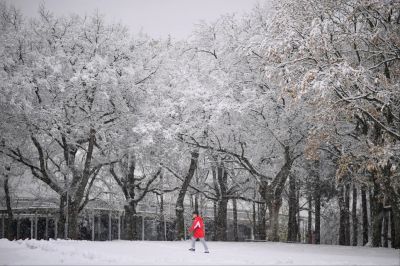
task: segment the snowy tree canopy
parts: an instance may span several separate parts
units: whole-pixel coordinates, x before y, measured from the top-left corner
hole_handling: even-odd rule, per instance
[[[107,23],[103,15],[58,17],[41,5],[36,19],[28,20],[11,5],[1,1],[0,31],[1,147],[2,167],[14,172],[17,164],[28,175],[40,181],[60,198],[60,229],[68,216],[70,226],[69,237],[78,239],[78,216],[90,201],[110,194],[125,207],[129,239],[136,239],[138,205],[143,202],[157,202],[162,218],[166,194],[176,209],[176,239],[183,236],[186,203],[196,210],[214,208],[213,240],[228,240],[228,209],[237,214],[238,203],[248,213],[253,232],[259,239],[301,241],[300,215],[308,215],[307,242],[319,242],[329,234],[339,244],[387,246],[389,234],[392,247],[400,248],[400,5],[398,1],[330,0],[273,0],[272,7],[259,5],[246,15],[225,14],[214,21],[198,23],[187,40],[155,39],[143,33],[134,35],[123,25]],[[20,175],[3,171],[2,176]],[[237,216],[234,225],[237,239]],[[282,222],[281,215],[289,217]]]

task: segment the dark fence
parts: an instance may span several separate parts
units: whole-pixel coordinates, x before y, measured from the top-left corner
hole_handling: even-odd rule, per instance
[[[84,240],[105,241],[121,239],[127,239],[126,226],[126,218],[123,212],[104,210],[97,210],[95,211],[85,211],[80,215],[79,222],[79,239]],[[42,239],[57,238],[56,235],[63,235],[63,228],[58,228],[57,219],[57,213],[41,213],[36,212],[28,214],[26,213],[14,215],[12,226],[12,239]],[[136,240],[153,240],[170,241],[175,240],[176,233],[174,220],[171,217],[163,219],[157,215],[138,214],[136,228],[137,235]],[[239,221],[238,226],[238,235],[239,241],[243,241],[252,237],[251,228],[248,224]],[[206,239],[211,240],[214,238],[214,219],[205,217]],[[8,220],[7,215],[3,214],[1,220],[1,237],[4,238],[8,235],[7,228]],[[228,241],[234,241],[233,224],[233,220],[228,220],[228,226],[227,231]],[[191,220],[186,220],[186,228],[190,227]],[[186,232],[186,239],[190,238],[189,232]]]

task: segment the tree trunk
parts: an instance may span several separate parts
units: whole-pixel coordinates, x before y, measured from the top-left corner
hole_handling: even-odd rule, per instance
[[[227,239],[227,210],[228,200],[226,199],[222,199],[218,201],[218,207],[216,223],[217,227],[216,230],[216,240],[219,241],[226,241]]]
[[[315,211],[315,244],[320,244],[320,223],[321,203],[321,193],[320,184],[319,171],[316,171],[315,182],[314,197],[314,201],[315,207],[314,205]],[[318,164],[317,164],[318,166],[320,165]]]
[[[258,239],[257,227],[256,214],[256,204],[254,201],[252,204],[252,219],[253,235],[254,239]]]
[[[187,190],[196,170],[198,161],[199,154],[198,151],[195,151],[191,152],[191,160],[188,172],[185,178],[177,198],[175,212],[176,210],[176,239],[181,240],[185,238],[185,230],[184,225],[185,227],[184,218],[184,200]]]
[[[194,210],[198,212],[199,212],[198,196],[197,192],[194,196]]]
[[[259,239],[262,240],[266,240],[267,238],[266,218],[267,210],[266,205],[265,203],[262,203],[258,204],[258,227],[257,234]]]
[[[219,241],[226,241],[227,239],[227,220],[228,198],[226,197],[227,191],[227,173],[224,168],[219,166],[216,173],[217,174],[218,188],[217,188],[219,192],[217,193],[218,197],[217,206],[216,229],[216,240]]]
[[[212,240],[215,241],[216,241],[217,237],[217,222],[218,210],[217,201],[213,201],[213,213],[214,213],[213,234]]]
[[[353,228],[352,236],[353,236],[352,240],[352,244],[353,246],[357,246],[358,242],[358,226],[357,207],[357,189],[354,183],[353,185],[352,204],[352,230]]]
[[[338,187],[338,193],[339,213],[339,245],[346,245],[346,232],[345,227],[346,229],[345,214],[345,210],[344,191],[343,184],[339,184]]]
[[[69,205],[68,212],[69,210],[68,221],[68,234],[69,238],[74,239],[78,239],[79,235],[79,214],[83,200],[85,196],[85,191],[89,182],[90,176],[92,175],[92,171],[91,166],[93,157],[93,153],[95,142],[95,137],[96,131],[91,128],[89,132],[89,141],[85,159],[83,173],[81,174],[77,174],[73,178],[71,185],[71,189],[67,189],[74,191],[74,195],[68,195],[69,199],[73,199],[73,201],[69,200]]]
[[[362,210],[362,219],[363,237],[363,246],[367,244],[368,242],[369,229],[368,216],[367,200],[366,193],[366,189],[364,185],[361,188],[361,192]]]
[[[136,203],[133,202],[128,205],[125,205],[125,216],[126,230],[125,235],[127,240],[136,240],[138,239],[137,228],[137,220]]]
[[[345,240],[346,238],[345,243],[346,246],[350,246],[350,224],[350,184],[346,184],[345,189]]]
[[[66,194],[64,194],[60,196],[59,215],[58,223],[57,228],[58,228],[57,237],[58,238],[64,239],[65,237],[65,231],[66,215],[65,215],[67,210],[66,209]]]
[[[270,225],[270,229],[269,240],[274,242],[278,242],[280,238],[279,237],[279,211],[281,206],[281,202],[278,198],[278,200],[275,201],[274,199],[269,205],[269,213]]]
[[[214,183],[216,194],[218,199],[217,204],[218,204],[216,224],[216,241],[227,241],[227,211],[228,199],[227,195],[228,189],[228,185],[227,181],[228,177],[228,173],[225,168],[223,162],[218,162],[216,157],[215,160],[218,164],[216,168],[217,172],[213,171],[213,174],[216,174],[216,179],[217,183]]]
[[[233,227],[234,241],[239,241],[238,230],[238,224],[237,207],[237,200],[235,199],[232,200],[233,206]]]
[[[296,211],[297,217],[297,240],[298,242],[302,242],[302,238],[300,226],[300,220],[301,222],[300,215],[300,208],[299,204],[300,200],[300,188],[299,190],[298,188],[296,197],[297,201],[296,205],[297,209]],[[299,184],[298,186],[300,186]]]
[[[297,210],[298,208],[297,203],[296,182],[295,178],[293,174],[289,175],[289,195],[288,204],[289,208],[288,215],[288,232],[287,241],[290,242],[296,242],[297,238],[298,231]]]
[[[381,235],[382,229],[383,209],[383,205],[381,201],[379,199],[380,190],[379,185],[374,180],[374,185],[371,204],[372,214],[371,218],[372,220],[372,246],[375,247],[380,247],[382,246]]]
[[[157,240],[166,240],[164,234],[164,212],[163,195],[160,195],[160,204],[159,219],[157,225]]]
[[[6,167],[6,172],[3,186],[5,193],[6,204],[7,214],[7,228],[6,226],[7,235],[6,233],[7,239],[12,240],[14,239],[14,232],[12,224],[13,224],[13,213],[11,205],[11,197],[10,195],[8,182],[9,180],[9,174],[10,168],[8,167]]]
[[[269,239],[275,242],[279,241],[279,214],[280,208],[282,204],[282,193],[284,189],[286,181],[288,178],[292,166],[293,160],[291,156],[290,150],[290,146],[284,146],[285,163],[280,170],[271,183],[266,189],[266,194],[262,195],[266,202],[269,207],[270,219],[270,230]]]
[[[218,208],[218,204],[216,199],[213,203],[214,218],[213,223],[214,226],[213,231],[213,241],[216,241],[217,239],[217,232],[218,224],[217,226]],[[218,188],[217,175],[216,167],[213,164],[212,166],[212,174],[214,189],[216,193],[216,197],[218,200],[220,193]],[[217,161],[217,159],[218,158],[214,157],[214,160]]]
[[[391,210],[390,216],[391,220],[391,247],[393,248],[400,249],[400,222],[399,224],[400,218],[400,208],[397,208],[397,206],[393,204]]]
[[[388,247],[388,237],[389,221],[389,217],[388,212],[385,208],[383,211],[383,247]]]
[[[166,241],[165,228],[164,229],[165,224],[164,207],[164,198],[163,191],[160,195],[160,199],[159,204],[160,208],[159,215],[159,219],[157,227],[157,240],[162,240]],[[163,184],[163,176],[161,173],[160,178],[160,183]]]
[[[397,187],[397,192],[393,182],[395,178],[392,174],[396,174],[391,171],[392,165],[389,161],[383,169],[384,179],[383,177],[384,194],[384,202],[385,206],[383,206],[385,212],[384,227],[384,246],[388,246],[388,243],[386,244],[388,236],[389,218],[388,216],[390,211],[391,231],[391,247],[396,249],[400,248],[400,195],[400,189]]]
[[[69,204],[68,224],[68,237],[75,240],[79,239],[79,207],[75,206],[74,202]]]
[[[137,223],[138,219],[137,214],[137,202],[135,201],[136,193],[135,189],[136,181],[135,177],[136,161],[134,155],[129,154],[127,164],[126,166],[128,170],[126,177],[121,183],[120,181],[120,186],[122,189],[125,197],[126,205],[124,206],[125,212],[125,236],[127,240],[138,240]],[[112,173],[115,179],[117,176],[112,167]]]
[[[274,242],[278,242],[280,238],[279,235],[279,211],[281,207],[282,203],[282,199],[280,197],[272,200],[268,206],[269,206],[270,224],[270,229],[269,240]]]
[[[160,176],[160,184],[163,185],[163,181],[162,168],[160,167],[153,175],[153,176],[146,181],[142,180],[145,178],[139,178],[135,176],[136,162],[135,155],[132,153],[127,153],[127,160],[121,160],[118,162],[122,169],[124,169],[122,176],[118,176],[118,175],[114,168],[114,164],[111,164],[109,170],[111,175],[122,191],[125,198],[126,205],[124,207],[126,214],[125,214],[126,238],[130,240],[134,240],[138,238],[138,233],[136,228],[138,219],[137,214],[137,206],[145,197],[149,193],[151,184]],[[161,205],[160,209],[161,215],[160,215],[162,222],[164,221],[163,210],[164,210],[162,190],[161,197]],[[160,225],[162,229],[164,225]],[[166,168],[170,171],[172,170]]]
[[[267,207],[266,203],[258,203],[258,229],[257,231],[258,239],[262,240],[266,240],[267,236],[266,231],[266,207]],[[266,199],[267,191],[268,186],[266,182],[261,182],[258,189],[259,189],[259,193],[264,200]]]
[[[197,212],[199,212],[199,202],[198,197],[199,199],[199,194],[197,191],[194,196],[194,210]],[[198,175],[198,171],[197,174],[195,178],[196,182],[196,186],[198,186],[199,182]]]
[[[373,213],[373,190],[370,186],[368,189],[369,203],[369,212],[370,222],[371,238],[371,242],[372,240],[372,229]]]
[[[311,194],[309,194],[308,199],[308,219],[307,236],[307,240],[308,244],[312,244],[312,198]]]

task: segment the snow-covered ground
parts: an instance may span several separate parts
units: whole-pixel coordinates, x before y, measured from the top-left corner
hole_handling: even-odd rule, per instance
[[[58,265],[62,264],[71,265],[98,265],[102,264],[123,265],[150,265],[154,264],[171,265],[259,265],[382,265],[400,265],[400,255],[398,250],[382,248],[353,247],[276,243],[262,243],[208,242],[211,254],[204,254],[201,243],[197,242],[196,252],[188,252],[189,242],[175,242],[123,241],[101,242],[56,240],[44,241],[29,240],[9,241],[5,239],[0,239],[0,265]]]

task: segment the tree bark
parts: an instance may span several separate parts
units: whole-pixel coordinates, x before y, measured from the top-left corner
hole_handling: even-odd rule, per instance
[[[199,194],[197,191],[194,195],[194,210],[198,212],[199,212]],[[199,184],[198,173],[197,171],[197,174],[195,178],[196,183],[196,187]]]
[[[213,201],[213,212],[214,216],[212,217],[214,217],[213,226],[213,235],[212,240],[215,241],[216,241],[217,237],[217,222],[218,210],[217,201]]]
[[[58,230],[57,235],[58,233],[57,238],[64,239],[65,237],[65,233],[64,231],[65,229],[66,215],[65,215],[67,211],[66,210],[66,193],[62,195],[60,195],[59,214],[58,224],[57,226]]]
[[[164,192],[163,189],[160,195],[159,212],[159,219],[157,227],[157,240],[162,240],[166,241],[167,240],[165,234],[164,228],[165,222],[164,209]],[[160,176],[160,183],[163,184],[163,179],[164,177],[162,173]]]
[[[376,183],[374,179],[373,180],[373,184],[374,184],[372,197],[371,204],[371,208],[372,216],[371,214],[372,226],[372,246],[375,247],[380,247],[382,246],[381,235],[382,229],[383,209],[383,205],[381,201],[379,199],[380,189],[379,184]]]
[[[292,158],[289,146],[284,146],[284,150],[285,162],[284,164],[272,182],[268,185],[266,189],[266,193],[262,196],[266,202],[269,209],[270,219],[270,227],[269,240],[276,242],[280,241],[279,240],[279,213],[282,203],[282,193],[287,179],[290,173],[291,167],[293,163],[293,158]]]
[[[198,151],[195,151],[191,152],[191,159],[189,169],[187,174],[184,179],[184,181],[180,190],[177,198],[175,211],[176,213],[176,237],[179,241],[185,238],[185,230],[184,225],[185,227],[184,218],[184,200],[187,190],[194,175],[195,171],[197,168],[199,154]]]
[[[137,215],[137,206],[145,197],[151,190],[150,186],[160,175],[162,179],[162,173],[161,175],[162,168],[160,167],[146,182],[144,180],[146,176],[140,177],[135,176],[136,162],[135,156],[131,154],[128,154],[128,159],[125,161],[120,161],[117,163],[124,165],[120,168],[127,169],[127,172],[124,170],[122,175],[118,175],[114,168],[114,164],[111,164],[109,169],[112,176],[121,189],[125,198],[126,204],[124,207],[125,211],[126,237],[130,240],[134,240],[138,237],[136,226],[138,218]],[[144,182],[145,183],[144,187],[139,186]]]
[[[396,208],[398,207],[392,205],[390,216],[391,220],[391,247],[396,249],[400,249],[400,225],[399,220],[400,222],[400,208]]]
[[[350,246],[350,241],[351,243],[350,236],[350,196],[350,185],[349,183],[345,185],[345,240],[346,238],[345,243],[346,246]]]
[[[217,216],[216,223],[217,228],[216,229],[216,241],[226,241],[227,239],[227,210],[228,200],[226,199],[222,199],[217,202],[218,204]]]
[[[74,193],[67,198],[74,200],[69,202],[69,206],[68,211],[69,211],[68,220],[68,234],[69,238],[74,239],[78,239],[79,235],[79,227],[78,218],[82,203],[85,195],[85,191],[89,182],[90,176],[92,175],[92,171],[91,167],[92,163],[94,147],[95,143],[95,136],[96,132],[92,127],[89,132],[89,141],[84,164],[84,168],[82,174],[75,173],[72,181],[70,187],[67,188],[69,191]]]
[[[125,235],[127,240],[136,240],[138,239],[137,226],[137,218],[136,203],[132,202],[130,203],[124,207],[125,211],[125,216],[126,230]]]
[[[368,213],[367,202],[366,189],[364,185],[361,188],[361,192],[362,210],[362,219],[363,237],[363,246],[367,244],[368,242],[369,232]]]
[[[38,167],[25,158],[19,151],[12,151],[8,156],[30,168],[33,176],[34,176],[46,184],[61,197],[60,204],[60,217],[59,236],[65,237],[64,231],[65,218],[67,211],[69,224],[68,233],[68,237],[75,239],[79,236],[78,231],[78,219],[78,215],[84,205],[85,201],[83,201],[86,192],[91,188],[87,186],[90,178],[95,171],[101,167],[95,168],[92,167],[93,151],[95,143],[95,131],[92,127],[89,131],[87,140],[81,140],[81,144],[88,142],[87,150],[85,149],[83,170],[79,171],[76,167],[75,156],[78,151],[77,145],[73,144],[67,143],[67,138],[63,135],[59,144],[63,149],[63,153],[66,165],[69,169],[72,176],[72,181],[70,182],[66,179],[64,180],[66,184],[64,188],[56,181],[57,179],[54,173],[50,172],[48,168],[48,164],[54,164],[54,160],[50,163],[51,160],[39,141],[33,134],[30,136],[33,144],[36,148],[38,160]],[[69,193],[68,198],[74,201],[68,200],[68,208],[65,208],[65,203],[67,202],[66,189]]]
[[[79,233],[79,206],[74,205],[77,203],[72,203],[70,204],[69,205],[68,224],[68,237],[75,240],[79,239],[80,234]]]
[[[256,216],[257,218],[256,214],[257,216],[256,209],[256,204],[254,201],[252,204],[252,219],[253,235],[254,239],[258,239],[257,227],[257,223]]]
[[[353,246],[357,246],[358,242],[358,226],[357,207],[357,189],[355,185],[356,184],[353,184],[352,203],[352,236],[353,236],[352,240],[352,244]]]
[[[227,192],[227,180],[228,174],[222,163],[217,168],[216,175],[217,173],[217,179],[218,187],[216,188],[218,200],[217,202],[218,206],[216,224],[217,228],[216,229],[216,241],[227,241],[227,207],[228,203]]]
[[[388,238],[389,220],[388,212],[385,208],[383,211],[383,247],[388,247]]]
[[[280,238],[279,235],[279,211],[281,207],[282,203],[282,199],[280,198],[276,198],[272,200],[268,206],[269,206],[270,225],[271,229],[269,237],[270,240],[274,242],[278,242]]]
[[[297,211],[298,207],[297,204],[296,181],[295,177],[292,173],[290,176],[289,174],[289,195],[288,204],[289,208],[288,213],[288,230],[287,241],[290,242],[296,242],[297,240],[298,230]]]
[[[12,224],[13,224],[13,213],[11,203],[11,198],[9,190],[9,183],[8,185],[9,179],[9,175],[10,167],[7,166],[5,170],[6,170],[4,182],[3,186],[5,193],[6,204],[7,214],[7,226],[6,228],[7,232],[6,237],[7,235],[7,239],[12,240],[14,239],[14,232]]]
[[[299,204],[300,200],[300,188],[299,190],[298,188],[296,197],[297,201],[297,206],[296,204],[297,210],[296,209],[297,219],[297,226],[298,230],[297,235],[297,241],[300,242],[302,241],[302,237],[301,233],[300,224],[301,219],[300,218],[300,208]],[[299,184],[298,186],[300,186]]]
[[[258,204],[258,228],[257,233],[259,241],[260,240],[266,240],[267,238],[266,218],[267,210],[266,205],[265,203],[262,203]]]
[[[199,212],[198,196],[197,192],[194,196],[194,210],[198,212]]]
[[[307,240],[308,244],[312,244],[312,199],[311,192],[308,196],[308,219],[307,236]]]
[[[388,216],[390,211],[391,235],[391,247],[396,249],[400,248],[400,195],[400,189],[393,186],[392,179],[394,180],[393,174],[394,174],[391,170],[392,163],[389,161],[383,168],[383,175],[384,177],[382,185],[384,186],[384,190],[382,194],[384,194],[384,199],[385,206],[383,206],[385,213],[384,236],[384,241],[385,243],[388,233],[388,228],[389,220]],[[386,245],[386,243],[383,244]]]
[[[315,221],[315,244],[320,244],[320,228],[321,208],[321,194],[320,183],[319,170],[318,168],[315,172],[316,176],[315,177],[314,195]],[[319,164],[316,165],[319,166]]]
[[[234,241],[239,241],[238,230],[238,224],[237,207],[237,200],[235,199],[232,200],[233,208],[233,227]]]
[[[266,203],[260,204],[262,203],[258,203],[258,218],[257,235],[258,239],[262,240],[266,240],[267,239],[266,222]],[[261,182],[259,186],[259,192],[263,199],[265,200],[266,195],[268,186],[266,182]]]
[[[339,245],[346,245],[346,233],[345,226],[346,228],[345,215],[345,211],[346,213],[345,206],[344,193],[344,189],[343,184],[339,184],[338,187],[338,193],[339,213]]]

